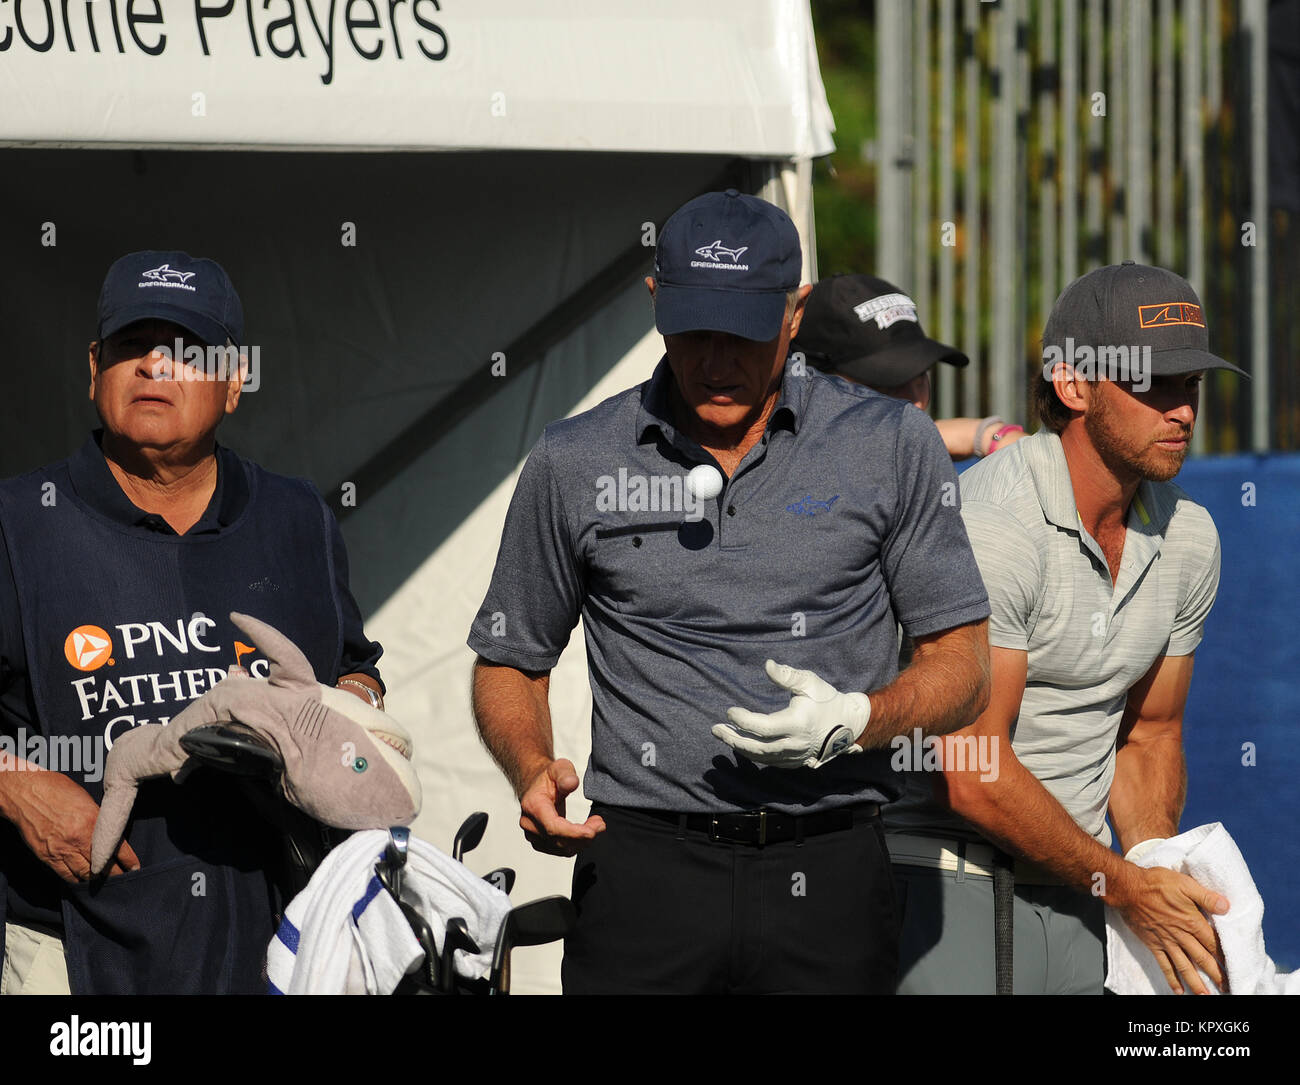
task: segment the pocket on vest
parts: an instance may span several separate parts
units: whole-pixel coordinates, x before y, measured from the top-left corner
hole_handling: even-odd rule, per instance
[[[255,919],[257,886],[243,884],[249,875],[191,857],[179,857],[133,872],[112,876],[95,886],[84,883],[68,887],[63,906],[69,984],[74,994],[150,994],[155,995],[247,993],[266,990],[260,983],[266,946],[272,935],[261,928],[270,920],[269,906],[260,923]],[[266,883],[258,876],[264,897]]]

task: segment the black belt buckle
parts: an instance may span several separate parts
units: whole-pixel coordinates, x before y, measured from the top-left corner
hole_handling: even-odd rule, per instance
[[[709,838],[711,842],[718,842],[765,845],[767,841],[767,809],[722,815],[716,813],[710,816]],[[719,825],[723,817],[732,824],[727,826]]]

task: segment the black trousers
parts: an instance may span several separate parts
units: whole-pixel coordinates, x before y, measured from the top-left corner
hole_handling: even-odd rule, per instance
[[[572,895],[579,921],[565,943],[562,979],[565,994],[892,994],[896,986],[900,919],[889,860],[878,815],[857,812],[851,828],[794,841],[761,846],[712,842],[706,832],[687,830],[635,811],[595,804],[608,828],[576,857]]]

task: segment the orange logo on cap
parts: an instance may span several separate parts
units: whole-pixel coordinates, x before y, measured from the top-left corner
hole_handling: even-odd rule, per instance
[[[1204,328],[1202,310],[1199,305],[1185,302],[1173,302],[1139,306],[1140,327],[1147,328],[1177,325],[1193,325]]]
[[[83,671],[93,671],[107,663],[111,663],[112,642],[109,634],[103,628],[93,625],[82,625],[73,630],[66,638],[64,646],[65,657],[74,668]]]

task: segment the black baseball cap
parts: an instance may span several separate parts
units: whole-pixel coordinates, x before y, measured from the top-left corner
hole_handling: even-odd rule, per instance
[[[906,383],[940,362],[963,367],[970,362],[964,353],[924,336],[914,301],[891,283],[871,275],[845,274],[821,279],[814,287],[806,304],[798,336],[791,344],[792,349],[802,351],[814,367],[878,388],[892,388]]]
[[[243,332],[243,309],[239,298],[225,270],[212,259],[194,258],[182,251],[140,251],[121,257],[112,264],[102,286],[98,308],[98,338],[102,339],[137,321],[151,319],[170,321],[190,331],[207,345],[222,346],[228,341],[241,344]]]
[[[788,293],[800,285],[802,262],[800,238],[787,213],[765,200],[729,189],[724,192],[707,193],[688,202],[670,217],[659,233],[655,256],[655,324],[660,333],[666,335],[705,330],[720,331],[763,342],[775,338],[781,330]]]
[[[1200,300],[1188,281],[1168,269],[1138,264],[1130,260],[1090,271],[1067,286],[1055,303],[1046,323],[1043,339],[1044,352],[1055,346],[1067,361],[1071,355],[1067,338],[1077,347],[1150,347],[1151,371],[1154,376],[1179,375],[1207,369],[1227,369],[1249,378],[1245,371],[1210,352],[1208,332]]]

